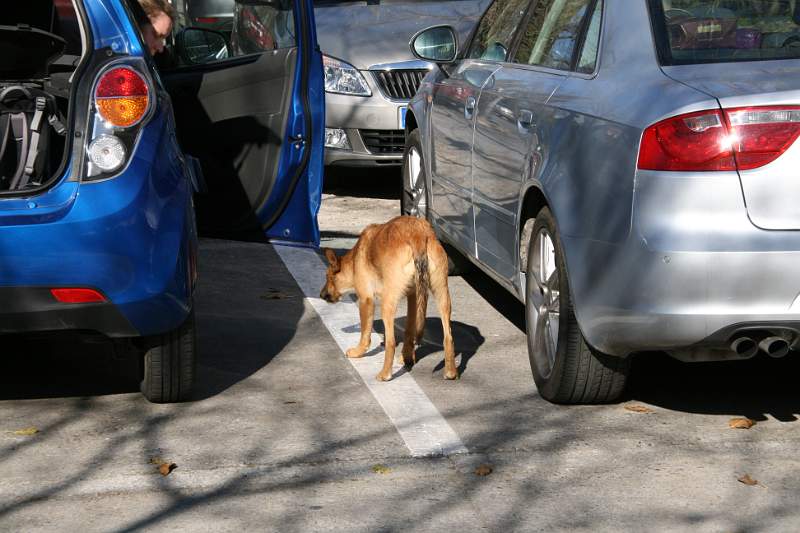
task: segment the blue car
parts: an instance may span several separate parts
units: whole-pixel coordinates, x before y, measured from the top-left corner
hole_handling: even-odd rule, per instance
[[[196,341],[192,299],[197,276],[197,237],[195,207],[208,214],[208,226],[226,231],[255,228],[268,238],[317,246],[320,237],[316,220],[321,194],[324,100],[321,58],[316,46],[311,0],[263,1],[253,12],[275,36],[270,47],[239,54],[223,35],[206,29],[181,29],[162,67],[148,53],[129,5],[123,0],[49,0],[8,5],[0,30],[0,334],[72,331],[106,336],[141,353],[141,391],[152,402],[173,402],[189,399],[195,374]]]

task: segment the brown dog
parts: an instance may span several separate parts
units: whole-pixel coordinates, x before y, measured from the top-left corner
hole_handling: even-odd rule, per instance
[[[338,302],[344,292],[354,289],[358,298],[361,329],[360,343],[347,351],[346,356],[353,358],[363,357],[370,344],[375,298],[381,299],[381,316],[385,330],[385,358],[382,370],[377,376],[377,380],[386,381],[392,379],[392,364],[395,352],[394,319],[397,305],[402,296],[407,296],[408,308],[402,357],[407,369],[415,364],[415,342],[421,340],[426,316],[428,289],[432,292],[436,300],[441,317],[444,336],[445,364],[444,379],[454,379],[458,376],[450,324],[451,304],[447,279],[448,261],[446,252],[438,241],[429,223],[422,219],[401,215],[384,224],[373,224],[363,230],[355,246],[340,258],[329,248],[323,249],[329,264],[326,281],[319,296],[330,303]]]

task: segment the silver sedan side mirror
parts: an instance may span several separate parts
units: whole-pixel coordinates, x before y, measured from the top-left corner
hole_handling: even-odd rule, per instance
[[[410,45],[412,53],[418,58],[424,60],[439,63],[450,63],[454,61],[457,56],[458,48],[456,34],[453,28],[449,26],[435,26],[423,30],[417,33],[411,40]]]

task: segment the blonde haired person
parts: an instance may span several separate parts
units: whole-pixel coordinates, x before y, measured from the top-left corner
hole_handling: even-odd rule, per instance
[[[151,55],[155,56],[164,50],[166,40],[171,33],[176,13],[174,7],[166,0],[130,0],[129,5],[139,26],[146,45]]]

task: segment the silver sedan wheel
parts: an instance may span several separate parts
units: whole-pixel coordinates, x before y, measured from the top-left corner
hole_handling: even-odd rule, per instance
[[[421,218],[427,218],[427,210],[426,185],[424,176],[422,170],[422,158],[416,146],[412,146],[408,151],[406,157],[406,167],[408,170],[408,184],[410,195],[410,203],[408,211],[409,215]]]
[[[552,237],[545,228],[541,228],[534,238],[533,245],[530,250],[530,268],[528,272],[527,295],[528,303],[526,307],[528,324],[533,326],[533,330],[528,334],[532,336],[529,340],[532,346],[532,353],[540,375],[546,379],[552,374],[558,347],[560,308],[559,274],[556,262],[555,249]]]

